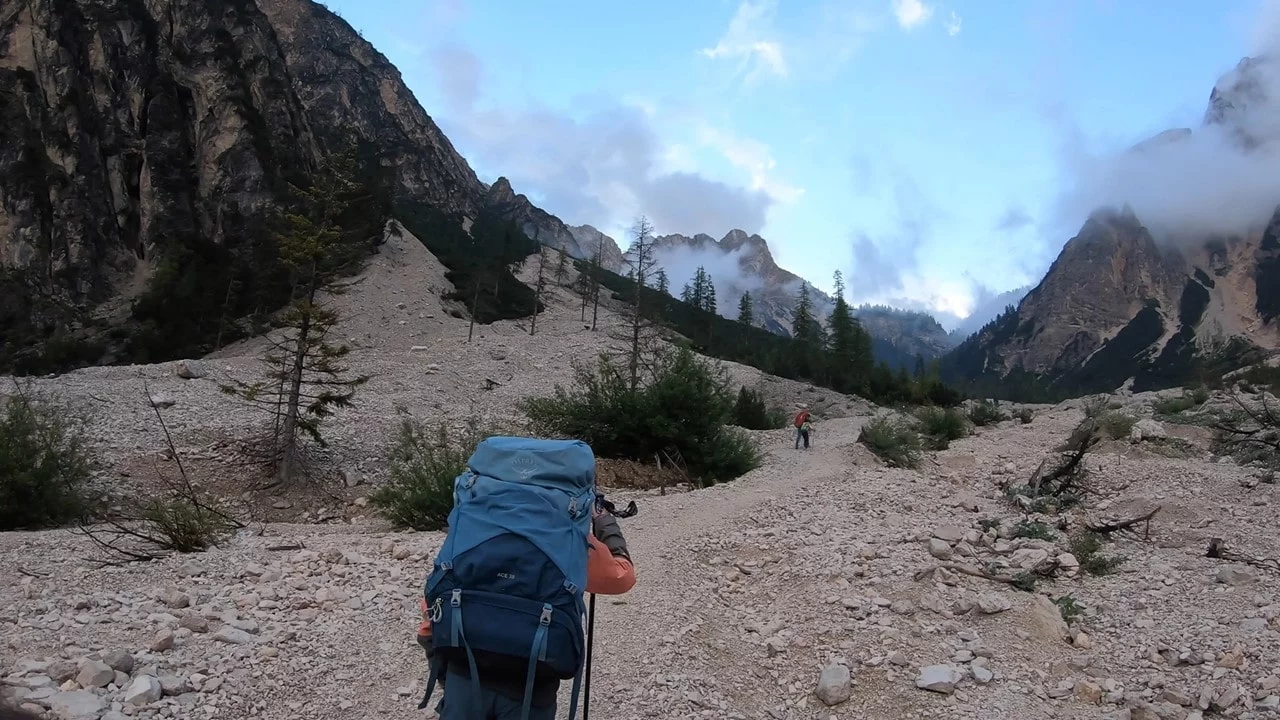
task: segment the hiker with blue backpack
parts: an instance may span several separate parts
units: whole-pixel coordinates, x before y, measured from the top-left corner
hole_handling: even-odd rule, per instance
[[[454,480],[454,506],[448,518],[448,532],[425,585],[418,641],[426,650],[430,669],[426,692],[419,706],[424,709],[438,683],[443,694],[435,709],[442,720],[555,720],[560,682],[573,678],[569,718],[574,719],[585,669],[589,691],[586,593],[597,594],[623,594],[635,586],[635,574],[624,537],[609,503],[596,493],[594,452],[582,441],[492,437],[480,442],[462,474]]]

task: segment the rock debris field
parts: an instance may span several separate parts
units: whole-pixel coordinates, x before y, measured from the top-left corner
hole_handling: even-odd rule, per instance
[[[623,521],[639,580],[629,595],[599,598],[591,713],[602,718],[708,718],[801,720],[1280,717],[1280,572],[1205,556],[1210,537],[1253,557],[1278,558],[1275,477],[1212,455],[1203,430],[1151,420],[1150,395],[1117,398],[1145,421],[1131,439],[1104,442],[1088,454],[1085,501],[1067,514],[1074,525],[1133,517],[1160,508],[1147,527],[1112,535],[1102,551],[1124,559],[1107,575],[1084,572],[1063,531],[1029,538],[1017,528],[1026,518],[1001,488],[1033,473],[1084,417],[1081,401],[1037,407],[1032,422],[1005,421],[928,454],[917,470],[889,468],[856,441],[863,424],[886,409],[731,364],[734,381],[762,388],[778,404],[808,403],[819,417],[814,448],[796,451],[789,430],[754,432],[765,454],[762,466],[732,483],[689,492],[611,491],[616,500],[636,499],[641,513]],[[423,688],[424,658],[414,639],[421,586],[443,534],[390,531],[361,500],[381,479],[382,452],[398,411],[457,424],[471,415],[515,423],[515,401],[569,380],[568,360],[608,348],[607,333],[583,331],[576,297],[558,289],[531,339],[521,323],[496,323],[466,345],[467,322],[452,317],[436,296],[444,277],[417,243],[392,240],[344,303],[359,370],[375,374],[356,408],[333,419],[334,462],[345,468],[335,499],[268,502],[267,517],[212,551],[123,566],[98,567],[90,541],[71,530],[0,534],[0,694],[30,710],[63,720],[432,717],[415,708]],[[130,488],[144,479],[134,468],[164,463],[145,392],[160,396],[178,447],[210,484],[234,480],[215,471],[246,411],[216,389],[220,374],[253,373],[252,342],[176,372],[176,364],[86,370],[33,383],[38,390],[95,409],[88,432],[107,458],[100,481]],[[1040,566],[1049,559],[1060,569],[1027,591],[964,571],[1001,575]],[[315,522],[316,506],[339,506],[325,522]],[[1161,437],[1179,437],[1175,453]]]

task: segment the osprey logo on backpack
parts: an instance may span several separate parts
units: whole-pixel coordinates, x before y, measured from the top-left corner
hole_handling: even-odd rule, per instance
[[[517,475],[523,480],[527,480],[533,476],[537,471],[537,463],[533,458],[526,456],[521,456],[514,459],[511,464]]]
[[[525,705],[527,709],[537,677],[574,679],[569,719],[575,718],[586,653],[584,590],[595,493],[595,459],[590,447],[580,441],[546,440],[494,436],[479,443],[465,470],[455,481],[455,505],[448,518],[448,533],[425,585],[425,595],[433,613],[432,643],[437,655],[448,665],[459,664],[467,667],[474,681],[482,667],[493,673],[526,677]],[[420,707],[426,707],[436,682],[432,677]]]

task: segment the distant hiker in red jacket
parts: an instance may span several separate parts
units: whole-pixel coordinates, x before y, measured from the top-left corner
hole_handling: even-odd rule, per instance
[[[802,406],[800,411],[796,416],[794,420],[796,431],[795,447],[798,451],[802,440],[804,445],[805,449],[809,449],[809,433],[811,428],[810,421],[811,416],[807,407]]]

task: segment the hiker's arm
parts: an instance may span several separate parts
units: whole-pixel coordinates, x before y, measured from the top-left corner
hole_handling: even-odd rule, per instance
[[[630,559],[625,540],[615,518],[606,512],[593,519],[594,534],[589,538],[587,592],[598,594],[622,594],[630,590],[636,582],[634,567]]]

